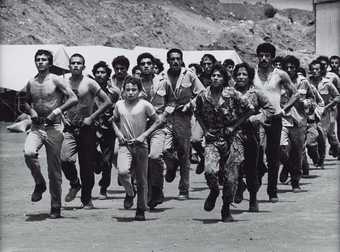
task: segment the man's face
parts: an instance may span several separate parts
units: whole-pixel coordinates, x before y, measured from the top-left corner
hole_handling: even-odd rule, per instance
[[[274,63],[274,68],[281,69],[283,68],[282,63],[279,61],[278,61]]]
[[[49,66],[48,56],[44,54],[40,54],[42,55],[37,55],[35,59],[35,63],[37,68],[39,72],[44,71],[48,69],[49,69],[50,65]]]
[[[271,66],[273,59],[273,58],[269,52],[261,52],[257,55],[258,59],[259,63],[258,62],[259,67],[263,68],[267,68]]]
[[[155,74],[159,74],[160,70],[157,65],[154,65],[153,69],[154,73]]]
[[[331,59],[330,65],[332,69],[332,71],[333,71],[337,72],[339,68],[340,63],[338,58],[335,58]]]
[[[80,75],[84,69],[85,68],[83,59],[82,58],[78,56],[73,56],[75,57],[71,57],[69,65],[69,68],[72,75]]]
[[[319,64],[313,64],[311,67],[311,76],[314,78],[320,78],[321,76],[321,65]]]
[[[100,84],[103,84],[107,82],[109,78],[108,74],[106,70],[107,69],[103,67],[99,67],[95,72],[95,77],[96,81]]]
[[[236,85],[243,88],[244,88],[249,85],[249,76],[246,68],[244,67],[240,67],[242,68],[239,68],[236,74],[236,79],[235,77]]]
[[[151,59],[149,58],[142,58],[139,64],[140,70],[141,68],[141,73],[144,75],[150,75],[154,73],[153,70],[154,72],[154,65]]]
[[[210,74],[213,66],[213,62],[212,61],[209,57],[204,57],[206,58],[203,58],[202,64],[203,72]]]
[[[127,75],[127,71],[128,69],[124,66],[120,64],[115,64],[117,65],[113,66],[114,71],[117,78],[118,79],[124,79]]]
[[[227,71],[231,76],[234,68],[234,65],[230,64],[225,67]]]
[[[137,85],[135,85],[131,83],[128,83],[125,85],[124,92],[127,100],[132,101],[138,98],[139,91]]]
[[[297,70],[295,66],[291,63],[287,63],[286,66],[286,70],[288,74],[290,77],[290,78],[294,78],[295,77],[297,73],[296,72]]]
[[[182,58],[180,53],[174,52],[170,54],[168,60],[169,65],[170,69],[171,69],[175,71],[179,71],[181,68],[181,66],[183,62]]]
[[[133,77],[138,78],[142,77],[141,76],[141,72],[142,73],[140,69],[136,69],[133,75]]]
[[[328,67],[328,64],[326,60],[321,60],[320,62],[324,68],[325,69],[329,68]]]
[[[223,76],[222,75],[220,71],[218,70],[214,70],[212,74],[211,75],[211,86],[216,87],[222,87],[224,82]]]

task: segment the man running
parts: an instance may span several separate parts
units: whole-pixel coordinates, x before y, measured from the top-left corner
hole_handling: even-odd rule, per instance
[[[70,181],[70,189],[65,198],[66,203],[72,201],[76,196],[77,192],[81,189],[81,200],[83,209],[90,209],[94,208],[91,195],[94,184],[94,169],[96,149],[96,130],[94,124],[95,119],[109,107],[111,103],[109,98],[96,81],[82,74],[85,67],[85,60],[83,56],[79,54],[73,54],[69,61],[69,65],[71,76],[66,79],[73,91],[78,95],[79,104],[67,112],[65,121],[64,138],[61,155],[62,163],[62,169],[66,178]],[[76,153],[78,153],[78,157],[80,173],[80,180],[79,180],[75,164],[76,158]],[[97,110],[94,110],[95,98],[97,97],[101,101],[101,105],[99,105]]]
[[[49,72],[49,70],[53,63],[53,57],[50,51],[42,50],[38,50],[34,57],[38,73],[33,79],[29,80],[25,88],[26,89],[27,101],[25,104],[25,110],[31,116],[32,124],[31,130],[27,136],[24,149],[25,160],[26,164],[30,170],[36,185],[33,193],[31,197],[31,202],[36,202],[41,200],[43,192],[46,191],[46,183],[41,171],[38,157],[38,153],[43,144],[45,145],[47,157],[47,165],[49,181],[49,186],[51,197],[51,205],[50,218],[61,218],[61,196],[62,190],[61,188],[62,178],[60,158],[60,153],[63,140],[61,121],[61,113],[73,106],[77,103],[77,98],[69,86],[65,83],[63,79]]]

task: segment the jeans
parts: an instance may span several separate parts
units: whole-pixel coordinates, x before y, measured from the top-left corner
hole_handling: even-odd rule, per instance
[[[38,152],[44,144],[45,145],[47,157],[47,164],[49,183],[49,187],[51,198],[51,208],[61,208],[61,197],[62,191],[61,187],[62,179],[60,156],[61,148],[63,140],[63,135],[61,129],[61,125],[49,126],[45,127],[36,125],[33,124],[31,130],[28,135],[25,141],[24,152],[25,160],[26,164],[30,170],[34,180],[36,184],[46,184],[45,180],[42,174],[38,158]]]
[[[131,183],[131,174],[133,174],[135,178],[137,185],[137,208],[141,210],[146,210],[146,204],[148,192],[148,185],[147,181],[148,175],[148,148],[143,144],[138,145],[133,145],[128,146],[124,145],[120,145],[118,151],[117,163],[119,180],[125,189],[127,195],[132,196],[134,195],[133,186]]]
[[[84,205],[88,204],[91,200],[92,189],[93,189],[95,178],[94,173],[94,169],[96,150],[96,140],[95,127],[91,126],[83,126],[79,128],[79,135],[77,131],[71,132],[64,132],[64,140],[61,153],[62,167],[65,176],[70,182],[71,187],[75,187],[79,186],[79,181],[75,164],[76,160],[76,153],[78,153],[81,187],[81,201]]]

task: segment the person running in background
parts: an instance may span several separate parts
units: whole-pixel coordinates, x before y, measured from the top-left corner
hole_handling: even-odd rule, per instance
[[[295,56],[289,55],[284,58],[283,68],[288,74],[295,87],[299,93],[299,98],[289,112],[283,115],[283,126],[281,134],[281,160],[283,167],[279,177],[281,182],[285,183],[288,177],[288,172],[291,176],[291,183],[293,192],[300,192],[301,190],[299,182],[302,174],[302,168],[305,145],[307,126],[307,120],[309,115],[314,112],[316,106],[315,97],[310,84],[306,78],[297,74],[297,70],[300,66],[300,61]],[[281,95],[281,101],[284,105],[291,96],[284,89]]]
[[[154,70],[153,70],[155,75],[159,75],[159,74],[163,73],[164,68],[164,64],[162,63],[160,59],[156,58],[154,58]]]
[[[130,64],[129,59],[124,56],[118,56],[114,58],[112,62],[112,66],[114,71],[114,75],[112,77],[111,81],[113,86],[117,87],[120,90],[122,90],[122,86],[124,81],[128,74],[127,72],[129,68]]]
[[[209,86],[211,82],[211,78],[210,77],[212,68],[214,64],[216,64],[217,61],[215,57],[211,54],[204,54],[201,59],[200,64],[202,68],[202,72],[200,76],[200,80],[205,87],[207,87]]]
[[[129,209],[133,206],[133,202],[135,195],[131,181],[131,174],[134,174],[137,185],[137,206],[135,220],[141,221],[145,221],[145,213],[147,201],[148,187],[147,177],[148,169],[148,148],[147,139],[150,134],[160,126],[160,122],[153,106],[149,102],[144,99],[140,98],[140,93],[143,89],[141,80],[133,77],[128,76],[125,80],[122,87],[125,93],[124,99],[117,102],[113,113],[112,122],[119,144],[117,162],[119,179],[121,183],[125,188],[126,194],[124,201],[124,208]],[[148,124],[152,126],[147,127]]]
[[[268,168],[268,182],[267,191],[270,201],[274,203],[278,201],[277,188],[277,184],[280,161],[280,142],[282,127],[282,115],[289,111],[289,110],[294,104],[298,97],[297,89],[294,86],[287,73],[282,70],[273,67],[273,61],[275,57],[276,49],[271,43],[262,43],[257,47],[256,52],[258,60],[258,65],[255,73],[254,84],[255,88],[262,90],[268,98],[275,108],[275,114],[270,120],[264,128],[266,139],[266,156]],[[290,96],[286,104],[281,104],[281,92],[285,89],[290,95]],[[260,163],[262,163],[263,156],[259,156]]]
[[[97,145],[97,155],[95,167],[95,173],[101,173],[101,178],[98,184],[99,184],[100,188],[99,199],[103,200],[107,198],[107,189],[110,185],[111,181],[111,173],[112,165],[114,160],[115,138],[115,134],[111,122],[108,121],[112,116],[112,112],[114,108],[115,104],[118,100],[120,91],[111,84],[110,78],[112,70],[109,67],[106,62],[100,61],[93,66],[92,72],[95,79],[101,88],[107,95],[110,98],[112,105],[103,113],[98,117],[95,123],[97,130],[96,129]],[[95,101],[98,108],[101,103],[99,99],[96,96]]]
[[[49,70],[53,63],[53,57],[50,51],[43,50],[38,50],[34,57],[35,63],[38,73],[35,77],[29,80],[25,88],[26,95],[25,110],[31,117],[32,123],[31,130],[26,137],[24,150],[25,162],[30,171],[35,182],[35,188],[31,198],[31,202],[36,202],[41,200],[43,194],[46,190],[46,183],[41,171],[38,157],[38,153],[41,147],[45,144],[47,159],[47,165],[49,181],[49,187],[51,198],[51,209],[49,217],[54,219],[61,217],[61,200],[62,190],[61,186],[62,180],[61,164],[60,155],[63,138],[61,119],[61,114],[68,109],[69,109],[77,103],[77,97],[63,79],[49,72]]]
[[[322,97],[325,103],[325,107],[321,117],[321,126],[325,137],[327,136],[330,146],[329,150],[329,154],[335,157],[339,157],[340,153],[340,145],[335,133],[335,114],[334,107],[339,101],[340,96],[338,91],[329,78],[326,78],[326,72],[325,65],[318,61],[319,60],[315,60],[310,63],[309,67],[311,74],[309,79],[311,84],[315,86]]]
[[[137,65],[133,67],[132,70],[132,76],[136,78],[140,78],[141,74],[141,70],[138,65]]]
[[[235,84],[235,82],[233,78],[233,70],[235,66],[235,62],[231,59],[226,59],[225,61],[224,59],[223,65],[226,69],[229,75],[229,84],[227,85],[231,86],[234,86]]]
[[[179,160],[180,170],[179,194],[178,197],[179,200],[184,200],[189,198],[190,176],[190,158],[191,140],[190,142],[191,134],[191,119],[193,108],[192,99],[205,89],[203,85],[195,74],[190,70],[182,66],[183,64],[183,54],[181,50],[174,47],[167,52],[167,60],[169,64],[169,69],[167,72],[163,81],[166,83],[166,97],[165,97],[167,106],[172,107],[172,111],[168,111],[167,124],[175,133],[175,148],[177,152]],[[171,167],[167,167],[167,172],[165,178],[167,182],[173,181],[176,175],[176,169],[171,169]]]
[[[164,199],[163,188],[164,182],[164,178],[163,174],[164,170],[164,162],[166,166],[172,166],[177,165],[178,162],[174,155],[173,131],[165,125],[167,114],[165,108],[166,102],[165,104],[166,88],[162,75],[154,76],[154,58],[152,54],[148,53],[142,53],[137,58],[137,64],[142,71],[141,77],[142,87],[145,93],[145,99],[151,103],[155,109],[157,114],[162,122],[164,123],[161,127],[153,132],[148,139],[150,152],[149,154],[148,169],[148,205],[152,211],[157,205],[162,203]],[[175,169],[176,167],[171,168]]]
[[[93,209],[92,196],[92,191],[95,180],[94,171],[96,151],[96,129],[94,123],[97,118],[101,114],[112,105],[110,99],[96,81],[82,74],[85,67],[85,58],[80,54],[74,54],[70,57],[69,66],[71,74],[66,80],[78,97],[78,105],[67,111],[64,122],[64,139],[61,153],[62,167],[65,177],[70,181],[70,188],[68,193],[65,197],[65,201],[69,202],[75,199],[77,193],[81,188],[81,200],[83,209]],[[80,178],[79,180],[75,163],[77,152],[78,154]],[[95,99],[97,97],[101,103],[95,111]]]

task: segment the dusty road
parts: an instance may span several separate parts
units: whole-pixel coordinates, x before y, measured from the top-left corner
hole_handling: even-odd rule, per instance
[[[177,194],[178,175],[174,183],[165,185],[166,202],[159,206],[156,212],[146,212],[147,222],[133,222],[134,210],[123,210],[123,188],[117,185],[116,170],[112,175],[112,184],[109,190],[110,199],[102,201],[96,199],[99,189],[97,183],[93,193],[96,210],[79,210],[80,202],[79,198],[65,205],[62,214],[64,218],[56,220],[48,219],[49,205],[49,192],[44,193],[42,201],[33,204],[29,200],[34,187],[33,181],[25,165],[22,152],[25,135],[13,133],[8,134],[2,125],[0,133],[1,197],[1,251],[160,251],[290,251],[339,251],[339,198],[338,191],[340,162],[329,158],[326,162],[325,170],[311,170],[311,178],[300,181],[304,192],[293,194],[289,185],[279,184],[279,202],[275,204],[269,203],[263,186],[259,192],[260,213],[248,213],[248,193],[245,194],[245,200],[232,209],[236,221],[232,223],[223,223],[219,221],[220,216],[221,198],[219,198],[215,209],[209,213],[203,211],[203,203],[208,191],[203,176],[191,172],[191,182],[190,201],[177,201],[175,198]],[[46,167],[44,148],[41,154],[43,170],[46,178]],[[63,196],[67,192],[68,184],[63,180]],[[97,175],[96,182],[100,179]]]

